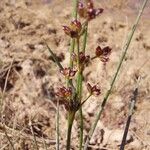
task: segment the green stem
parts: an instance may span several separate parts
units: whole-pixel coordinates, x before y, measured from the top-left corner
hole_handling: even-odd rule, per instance
[[[68,126],[67,139],[67,143],[66,150],[70,150],[71,142],[71,132],[74,119],[75,113],[76,112],[73,112],[69,111],[68,114]],[[70,62],[69,67],[72,68],[73,68],[73,66],[72,53],[74,52],[75,44],[75,40],[73,37],[70,42],[70,51],[69,49],[70,55]],[[77,10],[78,0],[73,0],[73,8],[72,17],[73,19],[77,19]],[[69,86],[69,84],[73,86],[71,87],[74,87],[72,81],[72,79],[67,79],[67,86]],[[73,88],[73,99],[74,97],[76,90],[77,89]]]
[[[79,150],[82,150],[83,140],[83,128],[84,124],[83,120],[82,105],[79,110],[80,116],[80,139]],[[83,72],[80,70],[78,74],[78,82],[79,94],[79,98],[81,104],[82,92],[82,88],[83,76]],[[85,28],[84,34],[83,35],[83,39],[82,52],[85,53],[86,46],[87,40],[87,31],[88,23],[86,23]]]
[[[73,10],[72,15],[73,19],[77,19],[77,12],[78,0],[73,0]]]
[[[102,103],[99,107],[99,111],[95,119],[94,123],[91,128],[86,141],[85,143],[84,150],[87,150],[90,139],[91,139],[96,127],[99,120],[104,109],[109,96],[110,95],[112,90],[117,77],[121,67],[124,59],[128,50],[130,44],[135,31],[137,27],[137,26],[142,14],[148,0],[144,0],[144,1],[137,17],[134,24],[133,25],[128,37],[126,42],[124,46],[123,47],[123,53],[118,65],[116,72],[113,79],[111,83],[111,85],[104,98]]]
[[[75,39],[71,39],[70,52],[70,68],[73,68],[73,66],[72,53],[74,52],[75,44]]]
[[[73,68],[72,52],[73,53],[74,52],[75,44],[75,40],[73,37],[70,42],[70,48],[69,53],[70,51],[70,62],[69,67],[72,68]],[[78,0],[73,0],[73,8],[72,17],[73,19],[77,19],[77,10]],[[67,86],[69,86],[69,84],[72,84],[73,86],[72,79],[68,79],[67,82]]]
[[[75,39],[72,38],[70,44],[70,53],[69,51],[70,55],[70,59],[69,66],[72,70],[73,66],[72,54],[74,51],[75,43]],[[69,84],[73,85],[72,81],[73,80],[68,78],[67,81],[67,86],[71,85]]]
[[[77,66],[78,70],[77,79],[77,93],[79,101],[81,102],[82,88],[82,73],[80,61],[80,55],[79,57],[80,53],[79,39],[79,38],[76,39],[77,51]]]
[[[78,72],[80,72],[80,56],[79,58],[80,50],[80,43],[79,36],[76,40],[77,50],[77,62]]]
[[[79,110],[80,116],[80,142],[79,149],[82,150],[83,138],[83,119],[82,106],[81,106]],[[82,73],[79,72],[78,77],[78,91],[79,91],[78,95],[80,103],[81,103],[82,93],[82,80],[83,76],[82,78]]]
[[[82,105],[92,96],[90,93],[89,96],[80,104]]]
[[[79,102],[81,103],[82,91],[82,77],[83,79],[82,73],[80,61],[80,55],[79,57],[80,52],[80,48],[79,44],[80,44],[79,38],[76,39],[77,51],[77,65],[78,69],[77,80],[77,94]],[[82,108],[81,106],[79,110],[80,114],[80,148],[79,149],[81,150],[82,149],[83,137],[83,119]]]
[[[86,53],[85,52],[86,46],[87,45],[87,41],[88,31],[87,33],[88,29],[88,22],[85,23],[85,24],[83,37],[83,41],[82,52]]]
[[[80,140],[79,138],[80,141],[79,146],[79,150],[82,150],[83,138],[83,126],[84,124],[83,119],[82,106],[81,106],[79,110],[80,116]]]
[[[72,127],[75,115],[75,112],[68,112],[68,125],[67,138],[67,143],[66,150],[70,150],[71,146],[71,135]]]
[[[57,57],[53,52],[46,42],[45,43],[49,51],[53,58],[55,62],[61,70],[63,70],[63,66],[61,64],[58,60]]]

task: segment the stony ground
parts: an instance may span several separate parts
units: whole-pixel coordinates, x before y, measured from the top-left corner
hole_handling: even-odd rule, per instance
[[[70,13],[72,8],[69,0],[32,0],[0,0],[0,88],[1,108],[0,131],[0,150],[11,150],[12,148],[8,140],[11,140],[16,150],[36,150],[33,135],[35,135],[40,150],[44,150],[46,145],[47,149],[51,150],[55,149],[55,133],[56,99],[54,95],[54,89],[61,85],[65,82],[58,70],[44,44],[44,39],[59,57],[62,64],[66,67],[68,60],[69,39],[62,30],[62,25],[68,24],[71,17]],[[127,141],[126,150],[150,150],[150,78],[149,74],[150,70],[150,33],[149,9],[147,7],[136,32],[122,68],[114,88],[101,119],[99,120],[97,128],[89,146],[89,150],[115,150],[119,148],[128,112],[128,106],[136,85],[135,78],[138,74],[141,78],[138,88],[139,90],[135,112],[132,119]],[[99,105],[101,104],[103,97],[109,87],[120,57],[122,53],[121,48],[134,20],[139,4],[132,0],[129,4],[124,1],[119,1],[113,0],[111,1],[97,1],[97,7],[101,6],[105,9],[104,13],[99,17],[91,22],[89,26],[89,31],[87,49],[87,54],[92,55],[97,45],[112,47],[112,52],[109,63],[105,66],[98,60],[94,60],[85,70],[85,81],[84,86],[88,82],[93,83],[97,83],[101,86],[102,94],[98,97],[92,97],[84,106],[83,111],[85,117],[84,122],[84,135],[88,133]],[[67,123],[66,118],[66,112],[63,106],[60,109],[60,124],[61,150],[65,149],[65,140]],[[73,129],[72,143],[73,149],[78,150],[78,131],[79,125],[77,114]],[[82,94],[87,95],[86,87]]]

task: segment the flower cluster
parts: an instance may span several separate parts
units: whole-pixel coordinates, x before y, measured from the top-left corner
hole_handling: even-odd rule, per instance
[[[97,85],[91,86],[92,85],[88,83],[87,86],[87,88],[91,96],[92,95],[97,96],[101,94],[101,92],[100,88],[97,87]]]
[[[102,62],[107,62],[109,60],[109,56],[111,52],[111,48],[108,46],[107,46],[103,48],[102,49],[99,45],[96,49],[95,54],[96,56],[94,57],[99,57]]]
[[[85,64],[89,62],[90,56],[88,55],[86,55],[82,52],[80,52],[79,55],[79,59],[81,64]]]
[[[83,74],[84,69],[90,61],[94,58],[100,58],[101,62],[106,62],[109,60],[109,56],[111,52],[111,48],[107,47],[102,48],[99,46],[96,48],[95,55],[92,59],[90,56],[85,54],[85,50],[81,50],[79,45],[80,45],[82,39],[80,39],[80,38],[86,30],[88,26],[86,25],[90,22],[89,21],[95,18],[103,12],[103,8],[95,8],[92,0],[85,0],[85,4],[81,3],[83,2],[78,2],[78,8],[77,8],[79,16],[85,19],[85,21],[82,25],[80,21],[76,19],[74,20],[68,25],[63,26],[63,31],[64,29],[65,34],[72,38],[76,46],[74,46],[72,51],[70,53],[70,59],[71,63],[70,67],[61,69],[60,73],[64,75],[67,81],[67,87],[62,86],[64,87],[59,88],[56,94],[59,96],[61,103],[65,105],[66,110],[71,111],[76,111],[81,107],[82,103],[82,96],[79,96],[79,90],[81,89],[78,89],[82,83],[79,82],[81,76],[82,78]],[[90,96],[92,95],[97,96],[101,94],[101,89],[96,85],[92,86],[88,82],[87,86]],[[73,78],[76,74],[78,70],[78,73],[77,78]],[[76,82],[77,80],[76,86],[74,86],[74,81]],[[76,70],[73,68],[77,68]],[[77,50],[74,49],[78,48],[77,49]]]
[[[85,53],[81,52],[79,52],[79,58],[80,68],[82,71],[84,67],[90,60],[90,56],[89,55],[85,55]],[[76,63],[77,63],[78,57],[74,52],[72,55],[73,62],[74,61]]]
[[[80,102],[75,99],[74,100],[75,96],[74,98],[72,97],[73,93],[72,88],[71,87],[67,87],[67,88],[63,86],[61,87],[60,87],[56,93],[56,94],[60,99],[59,98],[60,102],[60,103],[64,105],[66,110],[69,111],[77,111],[80,107],[81,106]]]
[[[103,10],[102,8],[95,9],[94,6],[94,5],[92,1],[93,0],[88,0],[87,3],[86,7],[82,2],[79,2],[78,5],[78,12],[80,16],[81,17],[85,18],[89,21],[93,19],[104,11]]]
[[[59,71],[65,76],[65,77],[69,79],[70,77],[70,79],[74,77],[77,71],[77,70],[72,69],[69,67],[70,68],[65,68]]]
[[[70,99],[72,95],[72,88],[70,87],[67,88],[63,86],[64,87],[60,87],[56,93],[56,95],[60,97],[61,98],[66,99]]]
[[[80,21],[76,20],[73,20],[70,24],[69,26],[63,26],[63,28],[64,32],[72,38],[76,38],[79,37],[81,29],[82,29],[82,25],[81,25]]]

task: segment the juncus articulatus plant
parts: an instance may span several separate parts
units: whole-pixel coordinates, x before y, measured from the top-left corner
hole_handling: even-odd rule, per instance
[[[66,150],[70,150],[71,144],[71,133],[72,127],[76,112],[79,110],[80,114],[80,142],[79,146],[81,150],[82,149],[83,141],[83,124],[82,105],[92,96],[97,96],[101,94],[101,91],[98,85],[92,85],[89,83],[87,83],[87,89],[89,93],[87,97],[84,97],[82,92],[83,78],[83,74],[84,70],[88,63],[92,61],[94,59],[99,59],[104,63],[108,62],[110,53],[111,53],[111,48],[107,46],[107,47],[102,48],[99,46],[93,48],[93,50],[95,54],[94,56],[90,56],[86,54],[86,46],[87,38],[88,24],[94,19],[103,13],[103,9],[101,8],[96,8],[92,0],[86,0],[83,2],[77,0],[73,0],[73,17],[72,21],[70,21],[69,25],[63,25],[62,28],[64,32],[65,35],[70,37],[71,44],[70,49],[70,56],[68,64],[68,67],[64,68],[57,59],[57,58],[51,49],[47,46],[54,60],[58,66],[60,70],[60,72],[64,77],[66,81],[66,85],[59,87],[56,93],[59,99],[60,104],[64,105],[68,115],[68,126],[67,139]],[[81,19],[79,18],[82,18],[82,22],[80,21]]]
[[[80,116],[80,138],[79,149],[81,150],[83,147],[83,120],[82,107],[87,100],[92,96],[97,96],[101,94],[101,88],[97,85],[92,85],[91,83],[87,83],[87,89],[89,93],[87,97],[84,96],[82,91],[83,81],[83,74],[84,70],[90,62],[94,59],[99,59],[102,63],[106,64],[109,60],[110,55],[112,50],[109,46],[103,47],[99,45],[93,48],[94,56],[90,56],[86,54],[87,35],[88,31],[88,26],[90,22],[98,17],[105,11],[101,8],[97,8],[92,0],[85,0],[83,1],[73,0],[73,6],[72,19],[68,25],[62,25],[62,29],[65,35],[70,37],[70,50],[69,48],[70,56],[68,66],[64,68],[48,45],[47,46],[55,62],[59,66],[60,72],[64,77],[66,81],[66,85],[59,87],[56,93],[58,97],[60,104],[64,105],[67,112],[68,126],[66,145],[66,150],[70,150],[71,146],[71,139],[72,127],[76,114],[79,110]],[[110,94],[115,81],[123,61],[131,40],[135,29],[134,27],[124,48],[125,52],[124,51],[115,75],[112,82],[111,87],[106,94],[102,104],[101,108],[88,136],[85,145],[84,149],[86,150],[88,146],[89,141],[92,136],[97,124],[99,118],[103,110],[109,95]],[[137,24],[138,20],[136,23]]]

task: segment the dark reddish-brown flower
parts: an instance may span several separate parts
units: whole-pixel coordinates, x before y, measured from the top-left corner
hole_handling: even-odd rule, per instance
[[[107,46],[103,48],[103,54],[104,56],[108,56],[111,52],[111,48],[108,46]]]
[[[99,45],[96,49],[95,53],[97,57],[101,56],[103,54],[103,50]]]
[[[92,0],[88,0],[87,2],[87,6],[84,6],[84,4],[80,2],[78,4],[78,12],[80,16],[81,17],[85,18],[89,21],[93,19],[104,11],[103,10],[102,8],[95,9],[94,6],[93,1]]]
[[[91,86],[92,85],[88,83],[87,86],[87,88],[90,94],[93,95],[97,96],[101,94],[101,92],[100,88],[97,87],[97,85]]]
[[[85,55],[85,53],[81,52],[79,54],[79,60],[80,64],[85,64],[89,62],[90,58],[90,56],[89,55]],[[76,63],[77,61],[78,57],[77,59],[78,56],[74,53],[72,54],[72,58]]]
[[[71,98],[72,94],[72,88],[70,87],[67,88],[63,86],[64,87],[60,87],[56,93],[56,95],[60,97],[60,98],[67,99]]]
[[[64,68],[64,69],[60,71],[66,78],[70,78],[74,77],[77,71],[78,70],[74,70],[69,67],[70,68]]]
[[[80,66],[79,66],[81,70],[83,70],[86,64],[87,65],[88,64],[90,60],[90,56],[89,55],[85,55],[85,53],[81,52],[79,54],[79,62]],[[78,56],[74,53],[73,52],[72,57],[73,60],[76,64],[78,61]]]
[[[109,60],[109,56],[111,52],[111,48],[108,46],[107,46],[102,49],[99,45],[96,49],[95,54],[96,56],[94,57],[99,57],[100,58],[102,62],[107,62]]]
[[[79,2],[78,5],[78,12],[80,16],[80,17],[85,18],[87,18],[87,8],[82,4],[84,3]]]
[[[82,26],[80,22],[81,21],[75,20],[73,20],[69,26],[63,26],[63,28],[64,32],[72,38],[77,38],[78,37],[80,32],[82,28]]]
[[[84,64],[83,63],[85,64],[89,62],[90,56],[89,55],[85,55],[85,53],[81,52],[79,54],[80,63]]]
[[[64,105],[66,110],[69,111],[76,111],[80,108],[81,104],[80,101],[77,100],[75,96],[73,96],[73,92],[71,87],[67,87],[67,88],[63,86],[64,87],[59,88],[57,92],[56,91],[56,95],[60,98],[59,99],[60,104],[63,104]]]

